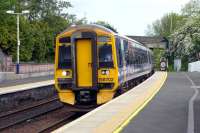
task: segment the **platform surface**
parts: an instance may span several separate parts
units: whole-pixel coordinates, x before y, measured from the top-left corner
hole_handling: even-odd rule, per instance
[[[191,98],[194,94],[194,89],[190,87],[192,87],[193,86],[187,76],[194,82],[196,87],[200,90],[200,73],[168,73],[168,77],[164,85],[160,90],[159,92],[153,99],[136,117],[132,119],[128,125],[122,130],[122,133],[187,133],[188,124],[189,106],[189,102]],[[200,133],[200,129],[199,131],[200,125],[200,98],[199,96],[195,98],[194,115],[194,125],[195,133]]]
[[[22,85],[22,84],[33,83],[43,81],[49,80],[53,80],[54,76],[53,75],[49,75],[47,76],[33,77],[23,79],[13,80],[4,81],[3,83],[0,83],[0,88],[11,86]]]
[[[53,76],[45,76],[43,77],[37,77],[24,79],[8,81],[0,84],[0,95],[11,93],[23,91],[36,88],[46,86],[53,85],[54,83]]]
[[[134,113],[132,112],[138,112],[142,106],[144,106],[159,90],[165,81],[167,76],[167,73],[163,72],[156,72],[155,74],[141,84],[132,89],[126,93],[103,105],[90,112],[76,120],[54,131],[54,133],[64,133],[62,132],[71,133],[109,133],[113,132],[125,121]]]

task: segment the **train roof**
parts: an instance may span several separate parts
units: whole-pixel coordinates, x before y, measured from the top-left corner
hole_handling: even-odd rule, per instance
[[[95,24],[85,24],[81,25],[72,25],[68,28],[59,34],[65,33],[63,32],[67,32],[74,29],[76,30],[87,29],[94,29],[94,28],[103,30],[103,31],[113,34],[117,34],[115,32],[103,26]]]
[[[115,32],[103,26],[96,24],[84,24],[82,25],[72,25],[68,28],[59,34],[62,34],[71,30],[75,30],[88,29],[92,29],[97,28],[95,29],[100,29],[111,34],[118,36],[133,42],[139,45],[139,47],[143,48],[144,49],[149,49],[146,47],[141,43],[133,39],[128,37]]]

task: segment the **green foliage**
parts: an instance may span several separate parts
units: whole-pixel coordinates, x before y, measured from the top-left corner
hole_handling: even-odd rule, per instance
[[[0,3],[0,43],[0,48],[6,53],[13,56],[13,60],[16,60],[16,49],[17,45],[16,36],[16,15],[6,14],[6,10],[13,10],[16,12],[20,12],[23,10],[29,10],[31,14],[20,16],[20,39],[21,43],[20,48],[20,60],[22,61],[51,62],[53,61],[54,53],[54,39],[57,34],[67,28],[70,24],[74,23],[78,23],[80,24],[85,22],[86,20],[85,18],[80,20],[77,19],[75,15],[67,13],[65,10],[73,6],[69,2],[62,0],[5,0],[1,0]]]
[[[174,71],[173,64],[169,64],[168,66],[168,70],[169,72],[173,72]]]
[[[161,56],[162,58],[164,54],[164,50],[157,48],[153,49],[153,51],[154,62],[154,66],[158,71],[160,68],[160,62]]]
[[[148,32],[145,34],[152,36],[163,36],[169,38],[170,35],[183,24],[185,20],[184,21],[184,16],[182,16],[176,13],[171,13],[164,15],[160,20],[156,20],[156,21],[151,24],[153,25],[148,25],[148,27],[146,28],[148,28],[146,32]]]
[[[17,46],[16,33],[16,15],[6,14],[6,10],[13,10],[16,12],[20,12],[23,10],[28,10],[31,12],[26,15],[20,16],[20,43],[21,41],[20,50],[20,61],[24,61],[47,62],[53,62],[54,58],[54,40],[57,34],[65,29],[72,24],[78,25],[87,23],[87,18],[77,19],[76,15],[67,13],[66,10],[72,7],[71,3],[65,0],[7,0],[1,0],[0,3],[0,44],[0,48],[6,53],[12,56],[14,61],[16,60],[16,50]],[[116,32],[116,30],[111,25],[107,23],[102,21],[98,21],[97,23],[111,29]]]
[[[175,54],[175,57],[183,58],[181,57],[186,56],[187,56],[191,58],[195,58],[197,56],[193,56],[197,53],[200,52],[199,49],[200,31],[200,17],[196,17],[192,19],[187,21],[185,25],[184,25],[173,33],[171,36],[171,41],[173,45],[172,44],[173,48],[172,50]]]
[[[192,17],[199,16],[200,12],[200,0],[189,0],[191,1],[187,3],[182,9],[182,15],[188,17]]]
[[[182,9],[180,14],[170,13],[166,15],[164,15],[161,19],[156,21],[151,25],[148,26],[147,34],[150,35],[154,35],[167,37],[170,41],[171,46],[170,47],[170,53],[171,57],[169,56],[168,58],[171,63],[174,58],[180,58],[182,61],[182,69],[180,70],[187,70],[188,64],[188,62],[192,62],[198,60],[200,57],[199,58],[200,48],[200,0],[190,0]],[[170,66],[173,66],[173,62],[172,65]]]
[[[187,71],[188,69],[188,65],[189,61],[188,60],[188,56],[183,56],[181,60],[182,64],[181,69],[181,71]]]

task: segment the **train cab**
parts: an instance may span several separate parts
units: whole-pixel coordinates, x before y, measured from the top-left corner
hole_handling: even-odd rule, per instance
[[[113,89],[115,89],[117,85],[118,78],[117,71],[117,67],[116,57],[114,44],[113,32],[103,27],[94,25],[86,25],[84,26],[79,26],[71,27],[59,35],[56,40],[55,80],[56,89],[58,90],[59,97],[61,101],[66,103],[73,104],[77,104],[92,103],[101,104],[106,102],[111,99],[114,95]]]

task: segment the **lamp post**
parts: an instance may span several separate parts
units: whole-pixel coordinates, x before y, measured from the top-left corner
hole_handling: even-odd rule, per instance
[[[19,65],[20,61],[19,57],[20,51],[19,53],[20,43],[19,28],[19,16],[24,14],[28,14],[30,12],[27,10],[25,10],[20,13],[15,13],[14,11],[10,10],[6,11],[6,13],[10,14],[17,15],[17,57],[16,70],[16,74],[20,74],[19,73],[20,68],[19,70],[20,63]]]

